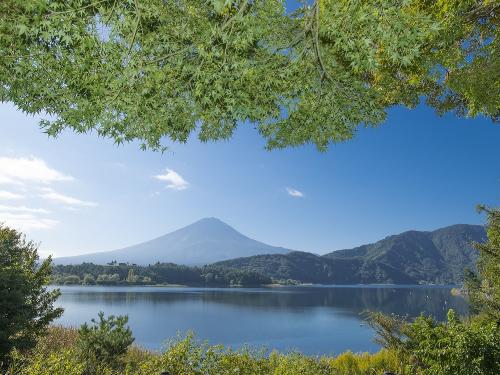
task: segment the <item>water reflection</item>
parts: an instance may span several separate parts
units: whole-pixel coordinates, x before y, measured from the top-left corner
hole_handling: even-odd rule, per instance
[[[282,350],[296,349],[311,354],[331,353],[351,349],[355,351],[372,351],[378,348],[372,341],[373,333],[361,320],[360,313],[369,310],[415,317],[422,313],[429,314],[440,320],[445,319],[447,310],[452,308],[462,315],[467,314],[467,306],[462,298],[451,296],[449,288],[435,287],[301,287],[245,289],[227,288],[167,288],[145,287],[64,287],[59,303],[66,309],[60,323],[71,325],[78,325],[96,315],[100,309],[109,314],[128,314],[132,328],[139,344],[154,349],[160,348],[165,339],[190,330],[195,331],[199,338],[236,347],[246,344],[261,345]]]

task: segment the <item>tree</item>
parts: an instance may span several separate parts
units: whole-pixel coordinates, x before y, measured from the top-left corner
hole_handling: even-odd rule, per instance
[[[498,29],[500,3],[495,0],[317,0],[313,3],[306,2],[294,12],[287,12],[284,0],[180,0],[5,0],[0,3],[0,101],[11,101],[27,114],[46,112],[51,117],[40,124],[49,135],[56,135],[66,128],[81,132],[96,130],[98,134],[122,142],[139,139],[144,147],[162,149],[162,138],[185,142],[194,131],[202,141],[229,139],[238,123],[252,122],[267,140],[269,148],[312,143],[323,151],[330,143],[351,139],[359,125],[376,126],[384,120],[388,108],[394,105],[413,107],[423,98],[440,113],[453,111],[462,116],[484,115],[498,121],[500,104]]]
[[[84,358],[90,363],[93,361],[109,363],[114,363],[119,357],[125,353],[134,340],[130,328],[126,325],[128,321],[128,316],[116,316],[111,315],[105,319],[103,311],[98,314],[99,321],[92,319],[90,326],[86,323],[81,326],[78,332],[78,348],[82,353]]]
[[[27,241],[21,233],[13,229],[0,225],[0,365],[7,362],[9,352],[14,348],[21,350],[27,349],[35,345],[37,337],[45,333],[48,324],[61,315],[64,310],[52,306],[60,294],[59,290],[47,291],[46,286],[50,280],[51,268],[51,261],[50,257],[39,263],[39,258],[37,252],[37,246],[31,241]]]
[[[83,284],[86,285],[95,285],[96,283],[94,276],[90,274],[86,274],[84,275]]]
[[[126,283],[136,283],[139,279],[140,278],[136,275],[135,274],[133,269],[129,269],[126,281],[128,282]]]
[[[67,285],[77,285],[81,282],[79,277],[75,275],[69,275],[64,278],[64,284]]]
[[[116,285],[120,282],[120,278],[119,274],[110,274],[112,275],[106,274],[99,274],[96,280],[96,283],[102,285]]]
[[[479,206],[478,211],[487,213],[488,219],[488,226],[487,230],[488,238],[487,242],[483,243],[476,243],[475,246],[479,252],[478,267],[478,275],[468,271],[465,285],[467,294],[476,313],[484,314],[487,317],[494,320],[500,325],[500,209],[491,209],[484,206]]]

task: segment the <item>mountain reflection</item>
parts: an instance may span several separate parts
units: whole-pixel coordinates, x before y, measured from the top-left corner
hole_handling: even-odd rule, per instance
[[[338,314],[358,317],[363,311],[377,311],[415,317],[421,314],[431,315],[440,320],[446,319],[446,313],[451,307],[461,315],[466,315],[468,311],[467,305],[463,298],[451,295],[450,288],[434,287],[354,287],[304,287],[245,289],[234,288],[220,289],[186,288],[170,288],[72,287],[62,288],[61,303],[95,304],[100,306],[111,305],[125,308],[132,305],[169,305],[194,303],[227,305],[251,310],[278,311],[283,310],[296,313],[306,312],[313,308],[330,309]]]

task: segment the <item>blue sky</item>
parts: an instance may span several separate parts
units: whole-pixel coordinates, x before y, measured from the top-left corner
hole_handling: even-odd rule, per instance
[[[312,146],[269,152],[264,149],[264,141],[250,125],[242,125],[229,142],[202,144],[194,139],[186,145],[173,144],[165,154],[140,150],[136,142],[118,147],[110,141],[93,135],[78,135],[68,132],[55,139],[48,138],[38,127],[38,119],[24,115],[11,104],[0,104],[0,220],[23,229],[31,239],[41,243],[42,253],[59,256],[114,249],[140,242],[167,233],[204,217],[218,217],[248,236],[273,245],[321,253],[371,242],[409,229],[428,230],[456,223],[483,223],[483,218],[474,211],[477,203],[497,205],[500,197],[500,127],[484,119],[466,120],[450,115],[440,118],[429,108],[422,106],[412,111],[401,108],[391,110],[386,123],[377,128],[361,129],[352,141],[332,146],[327,153],[320,153]]]

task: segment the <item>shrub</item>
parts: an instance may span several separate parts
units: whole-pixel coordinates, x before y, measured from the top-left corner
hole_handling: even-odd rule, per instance
[[[381,375],[386,371],[391,371],[400,375],[414,375],[413,371],[403,371],[396,352],[384,350],[374,354],[365,353],[359,354],[348,352],[335,357],[315,357],[294,353],[285,354],[272,351],[268,356],[265,349],[244,349],[236,351],[225,348],[221,345],[212,346],[197,342],[192,335],[172,341],[164,353],[150,352],[135,346],[129,347],[116,363],[97,362],[92,355],[81,352],[77,330],[58,327],[49,330],[47,337],[43,338],[32,352],[21,355],[17,353],[13,355],[15,359],[8,374],[25,375],[148,375],[158,375],[165,371],[173,375],[324,375]]]
[[[75,347],[78,339],[78,330],[74,328],[69,328],[61,326],[56,325],[48,327],[47,334],[39,339],[36,348],[37,351],[41,351],[45,353],[49,353],[54,352],[65,349]]]
[[[101,363],[105,363],[114,364],[118,358],[125,353],[134,340],[130,328],[126,325],[128,321],[128,316],[116,316],[111,315],[107,318],[104,317],[104,312],[98,314],[99,321],[92,319],[92,325],[84,324],[79,328],[78,335],[77,346],[82,356],[87,359]]]
[[[323,360],[327,362],[332,371],[329,373],[338,374],[360,375],[371,374],[382,374],[389,370],[397,374],[405,374],[404,368],[402,362],[395,351],[383,350],[373,354],[365,353],[359,353],[357,354],[349,351],[341,354],[339,356],[332,358],[324,358]]]
[[[13,364],[8,373],[6,374],[19,375],[80,375],[84,374],[85,368],[85,364],[78,357],[76,352],[73,347],[72,349],[62,349],[57,351],[45,353],[44,351],[34,351],[26,363],[26,359],[16,353],[13,356]]]
[[[379,335],[378,340],[383,346],[394,350],[405,364],[410,374],[457,375],[487,375],[500,373],[500,332],[497,322],[478,318],[463,322],[456,318],[454,313],[451,309],[448,314],[448,323],[438,323],[431,317],[420,316],[415,321],[410,323],[398,318],[385,316],[381,314],[372,314],[371,322]]]

